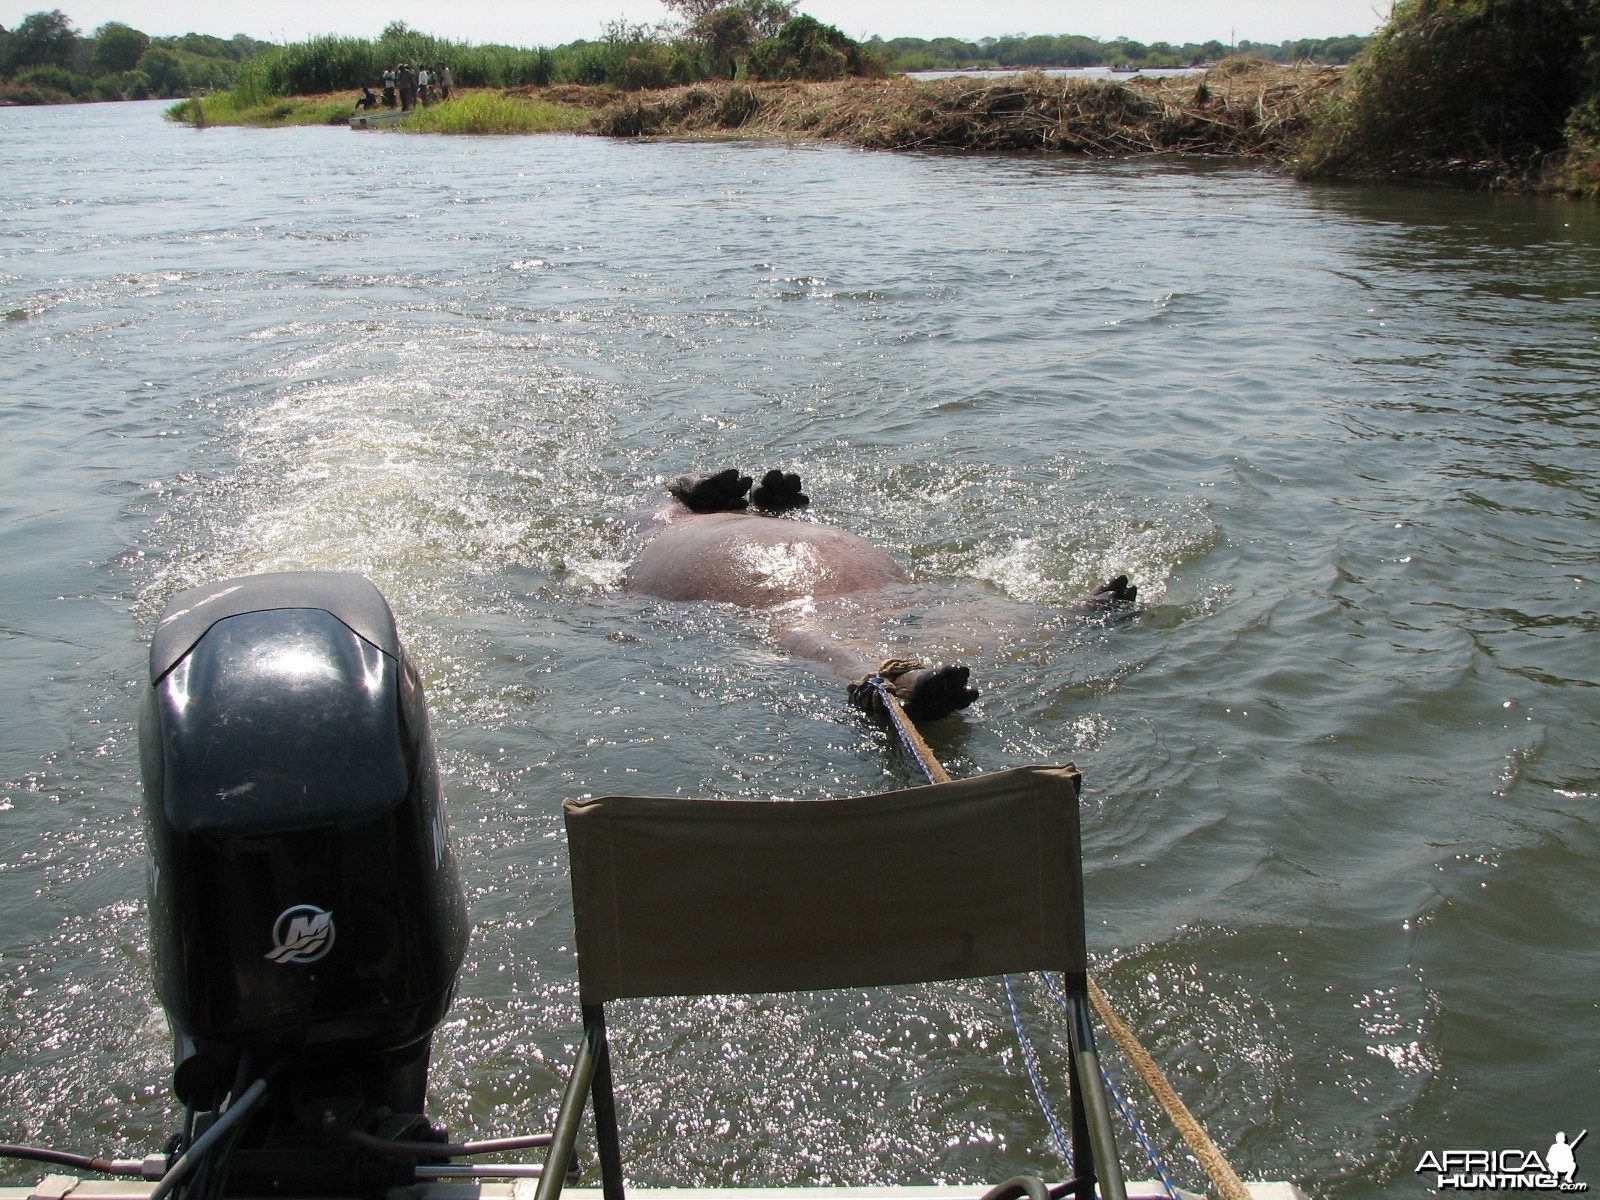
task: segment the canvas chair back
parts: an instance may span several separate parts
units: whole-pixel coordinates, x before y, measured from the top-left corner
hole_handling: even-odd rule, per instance
[[[566,804],[581,994],[585,1005],[626,997],[784,992],[968,978],[1047,968],[1081,972],[1085,966],[1077,797],[1079,776],[1074,768],[1025,767],[951,783],[855,798],[786,803],[668,798],[609,797]]]
[[[1086,960],[1077,800],[1082,777],[1070,766],[1018,768],[947,783],[856,798],[793,802],[611,797],[565,803],[585,1036],[558,1117],[536,1200],[557,1200],[588,1093],[592,1096],[604,1200],[625,1200],[603,1004],[615,999],[801,991],[902,984],[1049,969],[1064,971],[1069,1002],[1074,1147],[1080,1162],[1076,1196],[1094,1197],[1097,1175],[1105,1197],[1124,1196],[1084,998]]]

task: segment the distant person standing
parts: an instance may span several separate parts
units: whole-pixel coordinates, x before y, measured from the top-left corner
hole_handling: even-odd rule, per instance
[[[430,88],[431,78],[427,66],[423,65],[417,69],[417,80],[418,96],[421,104],[425,106],[431,102]]]
[[[450,68],[442,62],[437,65],[437,78],[441,100],[449,100],[453,85],[453,78]]]
[[[410,111],[415,104],[417,87],[417,78],[415,70],[408,63],[400,63],[398,71],[398,86],[402,111]]]
[[[383,104],[386,109],[394,109],[397,103],[396,92],[396,73],[394,67],[384,69],[382,76],[382,84]]]

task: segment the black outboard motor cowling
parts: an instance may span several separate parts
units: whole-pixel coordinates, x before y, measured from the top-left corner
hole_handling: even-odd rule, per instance
[[[156,988],[177,1037],[176,1091],[197,1109],[229,1084],[243,1059],[250,1074],[269,1074],[280,1106],[298,1104],[348,1120],[357,1108],[422,1113],[430,1038],[449,1005],[467,941],[465,902],[451,851],[421,681],[399,641],[391,611],[378,589],[359,575],[307,571],[232,579],[182,593],[167,606],[153,640],[140,728],[150,866],[152,957]]]

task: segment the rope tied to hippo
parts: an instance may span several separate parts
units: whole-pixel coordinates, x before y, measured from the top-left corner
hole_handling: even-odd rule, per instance
[[[1156,1062],[1114,1008],[1093,978],[1087,980],[1090,1000],[1105,1027],[1189,1147],[1224,1200],[1249,1200],[1249,1191],[1218,1148],[1175,1091]],[[877,699],[903,745],[932,784],[951,782],[951,778],[907,714],[893,682],[907,673],[924,668],[922,663],[908,659],[888,659],[874,673],[848,685],[851,699],[859,705],[868,695]],[[1071,1158],[1053,1111],[1047,1106],[1031,1045],[1023,1028],[1009,975],[1004,980],[1023,1054],[1038,1099],[1070,1169]],[[1177,1192],[1169,1173],[1118,1092],[1118,1104],[1170,1196]],[[1045,972],[1039,972],[1052,994],[1058,994],[1058,988]],[[1116,1089],[1102,1066],[1102,1077],[1114,1093]]]
[[[907,751],[917,763],[931,784],[951,782],[951,777],[945,770],[906,712],[898,695],[892,689],[893,681],[903,675],[922,668],[923,664],[912,659],[888,659],[880,666],[877,672],[849,685],[850,698],[859,704],[865,696],[874,693]]]

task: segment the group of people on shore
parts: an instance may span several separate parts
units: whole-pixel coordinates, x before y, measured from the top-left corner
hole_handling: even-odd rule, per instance
[[[408,112],[420,103],[425,106],[435,102],[449,99],[453,86],[452,70],[441,61],[431,68],[425,64],[414,66],[405,62],[384,70],[382,76],[382,107],[393,110],[397,107]],[[377,107],[380,100],[370,87],[365,87],[357,108],[370,109]]]

